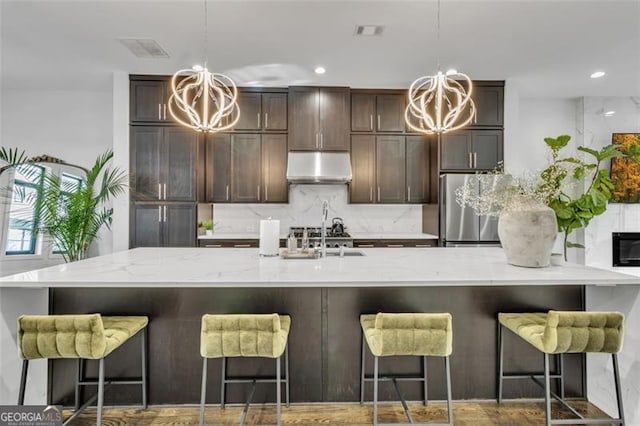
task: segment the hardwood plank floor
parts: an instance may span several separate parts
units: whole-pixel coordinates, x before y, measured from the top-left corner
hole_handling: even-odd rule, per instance
[[[454,402],[454,425],[459,426],[531,426],[544,424],[544,406],[542,402],[506,402],[499,406],[496,402]],[[372,424],[372,405],[346,404],[311,404],[309,405],[293,405],[287,409],[283,404],[282,424],[302,426],[323,425],[363,426]],[[189,406],[167,407],[151,407],[147,410],[133,409],[105,409],[103,426],[139,425],[152,426],[183,425],[198,425],[198,407]],[[232,406],[222,410],[213,405],[207,407],[205,424],[210,425],[238,425],[243,407]],[[446,405],[442,403],[430,403],[426,407],[418,403],[409,403],[412,414],[415,422],[446,421]],[[255,425],[275,424],[275,407],[255,405],[250,408],[245,425]],[[400,404],[385,404],[379,406],[379,422],[400,422],[407,421]],[[586,417],[607,417],[604,413],[592,404],[582,401],[575,401],[570,404]],[[88,410],[72,422],[72,426],[95,425],[95,410]],[[553,404],[553,417],[572,418],[569,413],[557,404]]]

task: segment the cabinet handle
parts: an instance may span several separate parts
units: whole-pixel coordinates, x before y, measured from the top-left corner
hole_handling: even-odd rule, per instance
[[[373,189],[370,185],[370,202],[373,202]]]
[[[166,184],[167,183],[163,184],[163,199],[165,200],[167,199],[167,195]]]
[[[228,202],[229,198],[229,185],[226,185],[226,199]]]
[[[402,248],[405,246],[402,244],[387,244],[387,248]]]
[[[381,121],[380,114],[378,114],[377,117],[377,125],[379,131],[381,127]]]
[[[370,118],[370,130],[374,131],[372,130],[374,130],[373,125],[373,116],[371,113]]]
[[[323,149],[323,133],[320,133],[320,149]]]
[[[262,128],[261,127],[261,114],[259,113],[257,113],[258,124],[257,125],[258,129]]]
[[[268,129],[269,125],[268,127],[268,113],[265,113],[265,121],[264,125],[265,129]]]
[[[162,207],[160,206],[158,206],[158,222],[161,223],[162,221]]]
[[[477,152],[474,152],[473,155],[473,167],[476,168],[477,168]]]
[[[166,120],[167,118],[167,104],[164,104],[163,107],[163,119]]]
[[[262,200],[261,199],[261,196],[260,185],[257,185],[258,201]]]
[[[269,185],[265,186],[265,201],[268,201],[268,186]]]
[[[167,220],[167,207],[165,204],[164,209],[164,221],[166,224]]]
[[[315,145],[317,150],[319,147],[319,133],[316,133],[316,141],[315,139],[316,144]]]
[[[210,248],[220,248],[223,246],[220,244],[208,244],[206,245],[205,246],[205,247]]]
[[[249,248],[252,246],[249,244],[234,244],[234,248]]]
[[[470,151],[468,154],[468,162],[469,168],[473,168],[473,155]]]
[[[374,245],[372,244],[357,244],[357,247],[360,248],[374,248]]]
[[[407,200],[410,201],[411,199],[411,190],[410,186],[407,186],[408,193]]]
[[[158,120],[162,120],[162,104],[159,103],[158,106]]]
[[[162,198],[161,192],[162,184],[160,183],[158,183],[158,200],[161,200]]]
[[[379,203],[380,201],[380,188],[378,185],[377,190],[377,197]]]

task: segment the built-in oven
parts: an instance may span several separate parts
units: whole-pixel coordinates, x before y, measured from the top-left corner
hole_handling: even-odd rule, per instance
[[[626,267],[640,267],[640,232],[619,232],[611,234],[613,243],[612,249],[613,255],[613,266]]]

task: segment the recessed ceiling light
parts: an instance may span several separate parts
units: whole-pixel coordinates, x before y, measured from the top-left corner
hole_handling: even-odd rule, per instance
[[[602,114],[606,117],[610,117],[613,116],[616,112],[612,110],[608,111],[607,111]]]
[[[325,67],[319,66],[315,68],[314,71],[317,74],[324,74],[326,71]]]
[[[595,72],[594,72],[589,76],[593,79],[601,78],[601,77],[605,76],[606,73],[603,71],[597,71]]]

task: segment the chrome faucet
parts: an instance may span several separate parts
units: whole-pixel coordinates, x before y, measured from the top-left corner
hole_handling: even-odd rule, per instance
[[[327,200],[323,200],[322,205],[321,231],[321,257],[326,257],[326,223],[328,216],[329,204]]]

